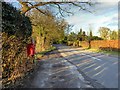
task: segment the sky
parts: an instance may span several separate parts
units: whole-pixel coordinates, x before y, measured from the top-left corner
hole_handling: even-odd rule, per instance
[[[75,13],[75,15],[70,17],[67,17],[66,19],[68,23],[74,25],[73,29],[71,30],[77,33],[77,31],[78,33],[81,27],[83,29],[81,30],[87,31],[85,32],[89,31],[90,26],[91,27],[93,32],[93,35],[98,35],[99,37],[99,33],[98,31],[100,27],[107,27],[111,29],[112,30],[118,30],[118,2],[109,2],[105,1],[107,2],[101,2],[93,7],[92,6],[91,9],[93,8],[94,13],[93,11],[93,13],[86,12],[80,11],[82,12]]]
[[[120,0],[95,0],[93,1],[97,1],[100,3],[95,5],[94,6],[89,8],[89,10],[94,11],[91,13],[83,11],[81,11],[77,12],[77,8],[73,8],[74,12],[75,11],[73,16],[69,16],[68,18],[68,16],[64,18],[68,23],[68,24],[73,25],[72,31],[76,33],[79,32],[80,28],[82,28],[82,30],[88,32],[90,27],[92,28],[93,35],[98,35],[99,37],[99,33],[98,31],[100,27],[107,27],[111,29],[112,30],[116,30],[117,32],[118,28],[118,1]],[[10,2],[10,1],[14,2],[13,5],[16,5],[20,7],[19,4],[15,3],[17,1],[15,0],[6,0],[4,1]],[[73,1],[88,1],[86,0],[70,0]],[[56,1],[60,1],[61,0],[56,0]],[[65,0],[62,0],[63,1]]]

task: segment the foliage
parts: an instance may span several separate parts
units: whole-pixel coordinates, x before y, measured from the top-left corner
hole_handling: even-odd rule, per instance
[[[2,2],[2,42],[3,40],[2,48],[3,54],[2,52],[3,68],[2,76],[3,82],[3,87],[7,87],[6,85],[11,82],[14,82],[16,79],[17,78],[21,77],[26,71],[32,69],[33,63],[32,64],[33,58],[27,58],[26,47],[27,43],[29,43],[29,37],[31,36],[32,30],[31,23],[29,19],[29,18],[24,15],[21,15],[19,11],[11,5],[4,2]]]
[[[47,16],[41,13],[36,10],[32,10],[29,16],[31,20],[33,27],[33,31],[32,35],[36,40],[36,52],[44,51],[46,49],[50,47],[53,42],[62,42],[60,41],[64,40],[64,31],[66,28],[67,24],[64,19],[60,20],[59,20],[54,16],[52,14],[49,10],[48,13],[49,11],[49,16]]]
[[[85,36],[87,36],[85,31],[83,31],[82,36],[82,40],[84,41],[88,38]]]
[[[68,35],[67,40],[70,41],[76,41],[77,39],[77,34],[76,34],[73,32],[72,32]]]
[[[118,38],[120,41],[120,28],[118,31]]]
[[[110,40],[117,40],[118,39],[118,35],[116,31],[110,31]]]
[[[77,35],[78,39],[78,40],[82,41],[82,30],[81,28],[79,33],[78,31],[78,37]]]
[[[11,6],[13,5],[7,4],[6,5],[4,1],[2,4],[2,17],[3,21],[2,22],[2,26],[3,32],[8,33],[8,36],[13,35],[13,34],[19,37],[20,37],[20,36],[24,38],[25,37],[29,37],[31,35],[32,31],[31,23],[29,19],[29,18],[24,15],[21,15],[19,10],[15,10],[17,9]]]
[[[91,48],[94,49],[98,49],[108,51],[120,51],[120,49],[119,44],[120,40],[95,40],[91,41]],[[82,46],[84,48],[89,48],[89,43],[86,41],[81,41],[83,42],[79,41],[68,41],[67,45],[72,46],[80,46],[78,47]]]
[[[109,39],[109,35],[110,29],[106,27],[100,27],[99,31],[101,38],[103,38],[105,40]]]
[[[89,45],[88,49],[89,48],[91,48],[91,43],[93,34],[92,36],[92,28],[90,26],[89,31],[89,33],[87,41],[88,41]]]
[[[72,29],[73,25],[68,24],[65,30],[65,36],[69,35],[69,34]]]
[[[112,31],[108,28],[104,27],[101,27],[99,30],[99,31],[101,35],[101,37],[95,36],[93,36],[91,27],[90,30],[88,34],[86,36],[86,32],[84,30],[83,32],[81,28],[79,33],[78,31],[78,34],[73,33],[69,34],[67,38],[68,40],[67,45],[78,46],[89,47],[87,48],[95,47],[100,48],[100,47],[104,49],[113,50],[118,49],[118,42],[117,44],[119,32],[118,30],[118,34],[116,31]],[[106,41],[108,42],[104,41],[107,39],[112,40],[116,40],[114,41]],[[78,39],[79,41],[80,42],[77,41]],[[77,36],[77,40],[76,38]]]
[[[103,38],[105,40],[115,40],[119,39],[119,29],[118,32],[114,30],[110,30],[109,28],[105,27],[100,27],[99,31],[101,38]]]
[[[90,30],[89,39],[89,41],[91,41],[93,36],[92,31],[93,30]]]
[[[102,50],[106,50],[111,51],[109,50],[113,51],[111,50],[116,51],[120,50],[120,48],[118,44],[118,42],[120,42],[119,40],[93,40],[95,41],[91,41],[91,48],[101,49]],[[83,47],[86,46],[87,42],[84,46],[84,43],[82,41],[81,44]]]
[[[104,40],[100,37],[96,36],[92,36],[92,38],[90,39],[95,40]]]

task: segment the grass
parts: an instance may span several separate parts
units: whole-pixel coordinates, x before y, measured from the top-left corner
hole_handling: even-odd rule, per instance
[[[102,52],[109,55],[116,55],[120,56],[120,52],[114,51],[107,51],[101,50],[98,52]]]
[[[36,57],[39,58],[40,58],[46,54],[47,53],[56,49],[56,47],[52,46],[54,47],[51,47],[48,49],[44,51],[37,53],[36,52]]]
[[[103,53],[109,55],[116,55],[120,56],[120,52],[114,51],[107,51],[98,49],[90,48],[91,49],[88,48],[84,49],[92,52],[101,53]]]

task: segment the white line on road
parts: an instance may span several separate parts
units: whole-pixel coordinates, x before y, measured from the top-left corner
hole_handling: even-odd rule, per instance
[[[93,56],[82,53],[80,54],[83,55],[84,55],[89,57],[95,60],[102,61],[101,59],[94,57]],[[61,55],[65,57],[66,56],[68,55],[64,53],[61,53]],[[78,51],[72,51],[76,54],[78,54]],[[73,54],[70,52],[68,52],[72,54],[71,55]]]
[[[99,72],[92,76],[92,78],[100,74],[107,69],[109,68],[106,67]]]
[[[82,54],[85,55],[95,60],[102,61],[101,59],[94,57],[90,55]]]
[[[83,69],[82,70],[82,71],[86,69],[90,68],[96,65],[96,63],[93,64]]]
[[[92,58],[99,61],[103,61],[101,59],[94,57],[90,57]]]

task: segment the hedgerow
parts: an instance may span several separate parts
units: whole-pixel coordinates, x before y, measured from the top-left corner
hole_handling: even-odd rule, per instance
[[[32,32],[32,28],[31,23],[28,17],[20,13],[20,11],[15,8],[10,4],[3,2],[2,3],[2,68],[3,66],[2,75],[2,79],[3,87],[7,87],[10,83],[14,83],[16,79],[21,77],[24,76],[25,72],[29,71],[33,66],[33,59],[35,58],[28,58],[27,56],[26,47],[30,40],[30,39]]]

